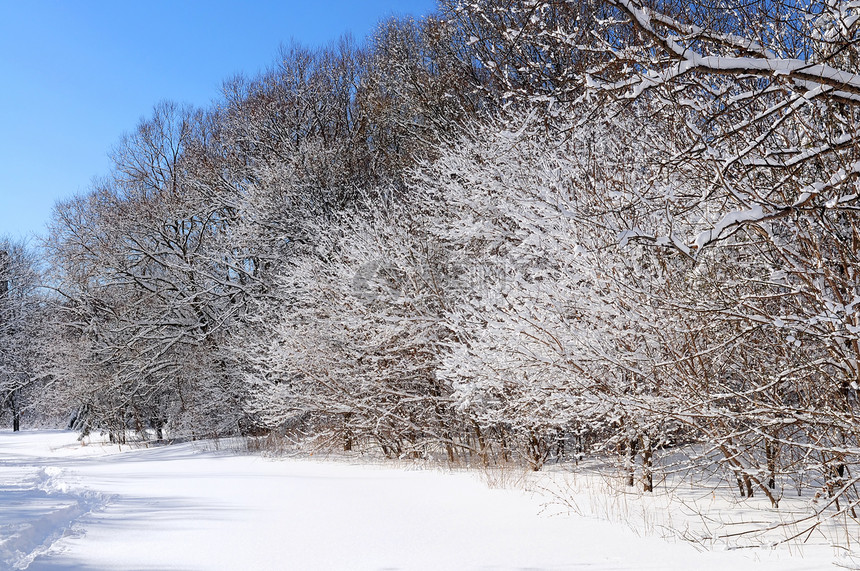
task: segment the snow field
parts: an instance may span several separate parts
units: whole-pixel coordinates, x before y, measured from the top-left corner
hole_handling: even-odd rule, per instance
[[[82,448],[71,432],[0,432],[0,568],[41,570],[102,569],[181,570],[202,569],[550,569],[777,569],[784,571],[830,567],[833,550],[814,550],[800,555],[784,550],[705,551],[698,542],[663,541],[656,526],[639,525],[632,507],[644,505],[633,497],[622,496],[628,522],[608,521],[573,513],[570,508],[591,494],[597,503],[598,484],[560,474],[519,475],[515,472],[457,472],[309,459],[270,459],[239,452],[207,450],[192,443],[132,449],[94,443]],[[561,500],[559,482],[573,490],[568,507]],[[524,484],[538,494],[505,487]],[[625,513],[608,507],[605,516]]]

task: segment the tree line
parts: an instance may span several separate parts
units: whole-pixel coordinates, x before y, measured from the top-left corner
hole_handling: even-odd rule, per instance
[[[103,431],[120,441],[132,434],[203,436],[268,434],[346,450],[374,448],[391,457],[436,457],[475,464],[522,462],[538,470],[547,462],[616,457],[634,483],[651,492],[661,457],[689,449],[688,465],[717,463],[742,496],[766,496],[775,507],[790,489],[813,488],[831,512],[853,516],[860,497],[860,427],[855,416],[860,388],[860,218],[860,5],[850,0],[685,3],[672,0],[442,0],[437,14],[422,20],[388,20],[362,44],[346,38],[321,50],[285,47],[267,73],[225,81],[221,100],[204,110],[163,102],[113,149],[113,169],[87,192],[56,206],[41,260],[11,240],[4,243],[0,287],[1,398],[10,418],[69,413],[78,431]]]

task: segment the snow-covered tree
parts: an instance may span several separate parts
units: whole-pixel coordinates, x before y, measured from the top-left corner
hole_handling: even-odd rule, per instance
[[[546,131],[544,122],[531,113],[512,123],[478,126],[422,172],[419,180],[448,211],[434,223],[439,240],[454,251],[452,263],[469,279],[450,309],[450,320],[460,339],[445,361],[444,374],[456,389],[459,407],[509,446],[514,439],[535,469],[569,441],[633,453],[641,449],[649,465],[656,447],[674,440],[677,423],[667,422],[674,408],[672,390],[657,364],[667,359],[666,346],[679,333],[666,326],[667,305],[674,281],[687,270],[684,262],[657,260],[643,247],[625,239],[652,213],[637,204],[660,167],[648,145],[635,142],[634,136],[652,137],[646,121],[615,117],[607,111],[565,131]]]
[[[220,336],[241,304],[240,273],[231,257],[220,250],[219,236],[230,221],[230,211],[223,200],[190,177],[183,163],[185,150],[192,139],[199,139],[200,116],[169,103],[158,106],[152,119],[143,122],[134,133],[124,138],[114,153],[115,171],[87,195],[57,205],[51,240],[48,247],[55,264],[60,293],[66,298],[60,307],[61,322],[68,330],[75,330],[85,351],[81,356],[103,370],[98,383],[73,383],[82,407],[112,434],[121,437],[126,429],[151,427],[160,435],[168,421],[176,430],[227,432],[237,429],[235,395],[223,356],[219,356]]]
[[[20,429],[22,417],[28,413],[33,413],[39,397],[38,391],[46,374],[44,363],[46,319],[44,297],[38,290],[42,280],[37,270],[35,254],[22,242],[5,238],[0,241],[0,414],[8,414],[14,432]]]
[[[688,414],[725,455],[727,465],[743,480],[756,480],[766,495],[776,469],[775,449],[789,449],[782,457],[802,457],[819,467],[823,478],[848,462],[844,444],[856,439],[847,420],[853,415],[857,369],[854,300],[856,289],[856,236],[858,81],[855,68],[859,10],[853,1],[688,5],[611,0],[581,4],[575,13],[568,4],[533,0],[514,3],[511,18],[501,18],[498,3],[450,3],[452,18],[461,23],[493,22],[494,40],[506,50],[485,49],[479,56],[503,90],[526,108],[538,106],[546,116],[589,119],[588,105],[612,106],[623,114],[647,114],[663,135],[639,133],[624,146],[650,145],[659,168],[643,178],[625,212],[630,225],[618,235],[622,243],[637,243],[685,258],[694,265],[681,282],[670,284],[676,317],[664,315],[662,323],[687,323],[688,333],[663,346],[669,353],[659,369],[689,386]],[[545,61],[561,43],[580,66],[566,66],[565,81],[548,82]],[[499,66],[494,54],[501,51],[521,58],[516,65]],[[559,106],[562,94],[574,96],[583,105]],[[559,10],[568,10],[565,22],[558,19]]]
[[[278,284],[278,297],[262,308],[254,327],[258,332],[251,345],[247,379],[254,392],[249,406],[273,427],[282,426],[304,416],[313,416],[348,448],[374,444],[390,456],[430,454],[437,445],[444,448],[451,459],[462,444],[450,397],[451,387],[437,377],[436,370],[445,343],[451,335],[443,315],[451,278],[444,251],[427,232],[425,221],[408,207],[376,202],[361,212],[343,212],[336,220],[326,219],[317,230],[315,244],[295,249]]]

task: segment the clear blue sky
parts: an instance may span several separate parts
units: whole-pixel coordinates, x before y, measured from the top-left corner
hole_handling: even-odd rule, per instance
[[[0,0],[0,235],[19,237],[43,233],[55,201],[86,191],[94,177],[106,174],[111,166],[106,154],[124,132],[134,129],[140,118],[148,116],[154,104],[165,99],[205,106],[218,97],[222,81],[238,73],[253,75],[272,64],[279,46],[294,41],[312,47],[324,45],[349,32],[359,41],[372,32],[379,20],[394,15],[422,16],[435,11],[435,0],[26,0]]]

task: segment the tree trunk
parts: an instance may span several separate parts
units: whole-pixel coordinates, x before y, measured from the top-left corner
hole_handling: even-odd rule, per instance
[[[643,492],[653,492],[653,448],[649,437],[644,435],[640,437],[643,460],[642,459],[643,477]]]
[[[768,474],[768,479],[767,484],[770,489],[775,489],[776,454],[776,443],[766,440],[765,445],[765,449]]]
[[[343,418],[344,429],[343,434],[343,451],[351,451],[353,448],[353,434],[352,430],[351,421],[353,414],[351,413],[344,413]]]
[[[752,480],[750,476],[744,473],[743,480],[745,485],[747,496],[748,498],[752,498],[754,495],[752,484]]]
[[[17,401],[15,392],[13,391],[9,398],[9,402],[12,415],[12,427],[14,433],[20,430],[20,410]]]
[[[638,439],[633,438],[628,442],[628,474],[627,485],[631,487],[635,485],[635,459],[638,447]]]
[[[485,467],[489,466],[489,460],[486,443],[483,434],[479,425],[476,421],[473,420],[472,423],[476,438],[478,443],[479,455],[483,465]]]
[[[510,448],[506,434],[506,430],[503,425],[499,427],[500,440],[501,452],[502,458],[505,463],[509,463],[512,457]]]

